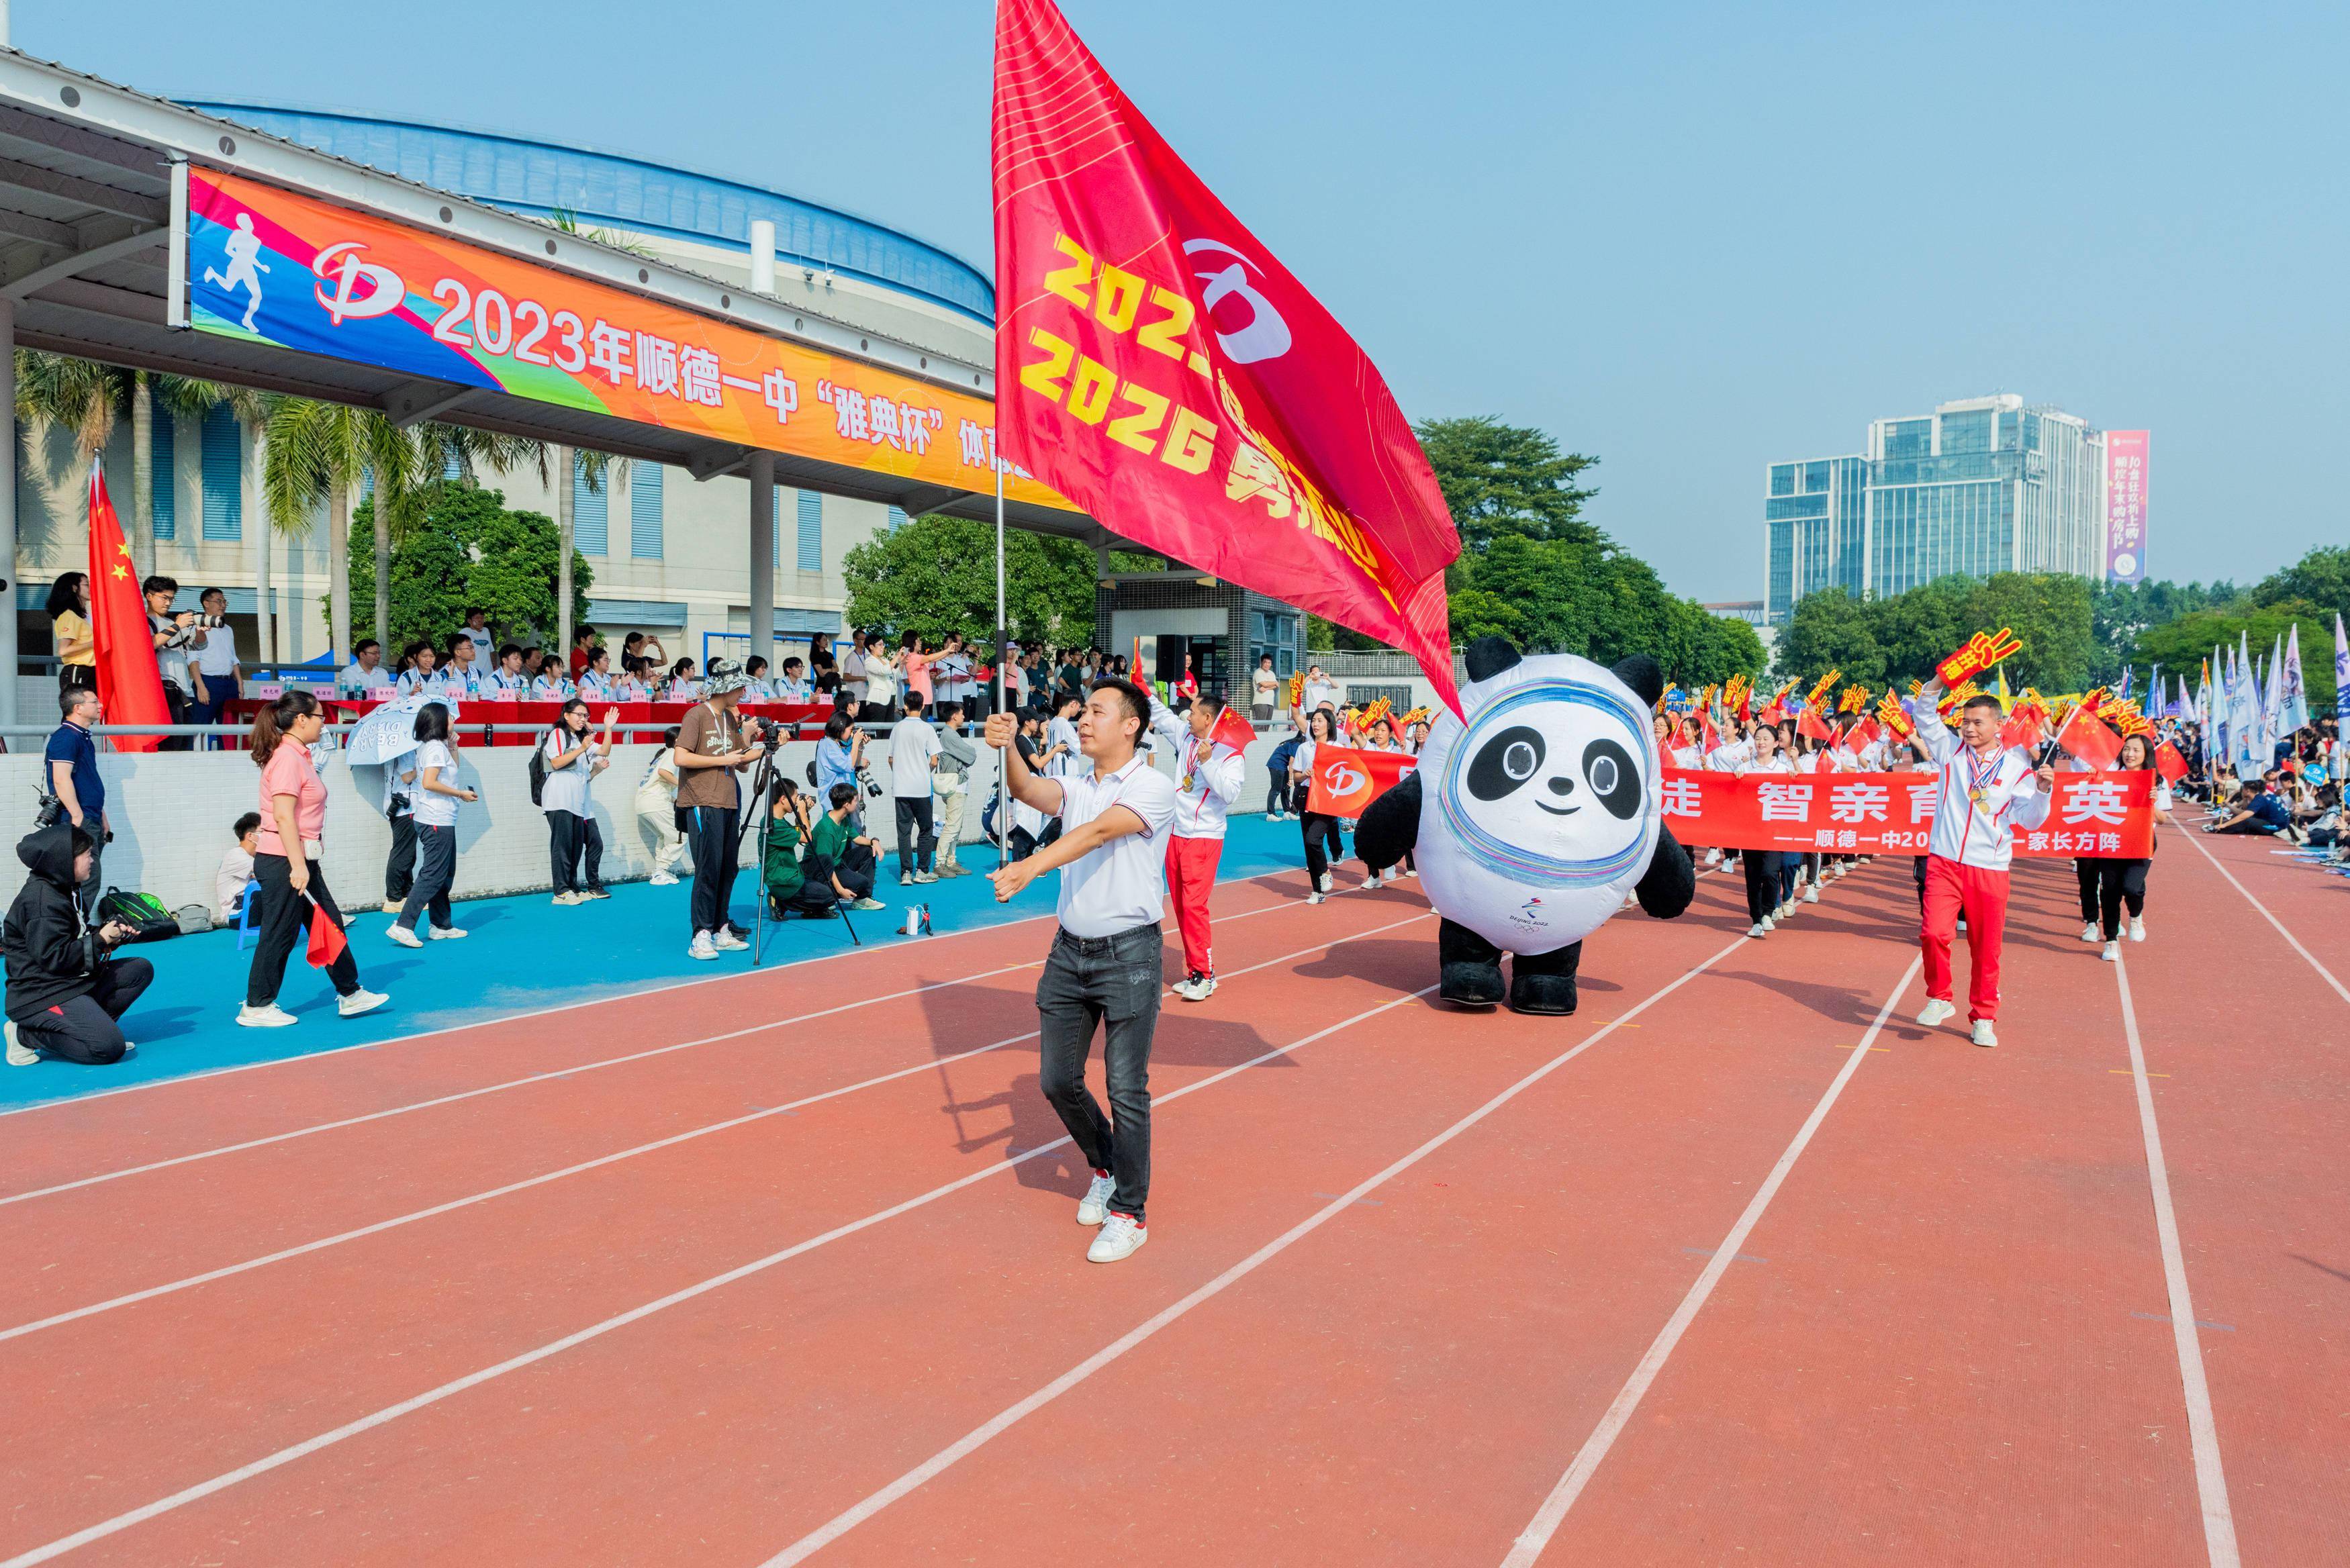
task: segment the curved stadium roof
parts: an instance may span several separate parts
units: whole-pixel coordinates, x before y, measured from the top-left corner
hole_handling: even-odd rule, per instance
[[[776,192],[632,158],[487,131],[409,122],[328,110],[234,101],[185,100],[186,106],[406,180],[540,218],[566,210],[582,223],[711,244],[746,246],[753,219],[775,223],[779,259],[852,275],[928,299],[993,327],[993,288],[984,275],[951,254],[883,225]]]

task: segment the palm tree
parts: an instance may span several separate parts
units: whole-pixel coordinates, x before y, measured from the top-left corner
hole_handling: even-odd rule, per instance
[[[21,428],[26,472],[43,494],[49,516],[67,517],[79,514],[91,464],[105,448],[129,400],[129,373],[94,361],[36,350],[17,349],[15,354],[16,419]],[[47,461],[48,436],[60,428],[72,436],[73,458],[64,474],[52,472]]]

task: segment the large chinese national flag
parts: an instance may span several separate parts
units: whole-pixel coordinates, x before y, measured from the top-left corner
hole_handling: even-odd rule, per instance
[[[96,681],[106,722],[118,724],[164,724],[172,722],[157,666],[154,646],[135,565],[104,483],[101,462],[93,462],[88,483],[88,569]],[[160,746],[162,736],[116,736],[113,743],[119,752],[150,752]]]
[[[1447,703],[1456,708],[1443,570],[1461,552],[1458,536],[1426,458],[1379,373],[1343,328],[1172,151],[1083,46],[1051,0],[998,0],[993,139],[997,275],[998,421],[1003,454],[1128,537],[1192,566],[1412,651]]]

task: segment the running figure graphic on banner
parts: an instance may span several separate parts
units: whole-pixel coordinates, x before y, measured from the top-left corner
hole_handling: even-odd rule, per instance
[[[258,275],[269,271],[267,265],[258,260],[262,245],[250,213],[240,212],[234,217],[235,231],[223,242],[228,264],[224,273],[207,266],[203,279],[231,295],[242,287],[249,294],[249,302],[243,317],[243,326],[249,331],[255,329],[255,317],[264,299]]]

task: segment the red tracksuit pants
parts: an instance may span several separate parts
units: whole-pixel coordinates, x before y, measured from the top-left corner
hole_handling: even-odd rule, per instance
[[[1951,950],[1957,919],[1965,918],[1970,962],[1970,1018],[1995,1022],[1999,1009],[1999,981],[2009,886],[2008,872],[1985,869],[1935,855],[1927,857],[1921,945],[1928,997],[1947,1002],[1954,999]]]
[[[1165,863],[1168,895],[1176,910],[1189,974],[1214,974],[1208,902],[1216,878],[1222,846],[1222,839],[1170,836]]]

